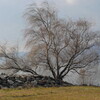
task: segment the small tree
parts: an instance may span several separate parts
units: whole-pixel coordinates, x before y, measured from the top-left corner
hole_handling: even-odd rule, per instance
[[[80,73],[79,77],[78,78],[78,82],[77,80],[78,84],[83,85],[93,85],[96,79],[96,75],[98,70],[98,66],[96,66],[94,67],[90,69],[91,68],[84,69],[80,69],[79,73]]]
[[[64,19],[59,18],[57,11],[46,2],[44,2],[39,6],[33,5],[29,6],[28,10],[27,10],[25,15],[27,20],[29,24],[28,28],[26,29],[25,36],[26,40],[27,38],[26,46],[30,48],[30,54],[32,59],[32,63],[34,63],[34,66],[38,66],[47,68],[52,74],[52,76],[58,84],[60,84],[65,76],[72,70],[78,72],[76,73],[80,73],[78,71],[79,69],[91,66],[93,66],[97,63],[99,59],[99,55],[98,54],[95,50],[95,44],[97,37],[97,33],[92,31],[91,27],[91,23],[87,22],[89,21],[79,19],[78,21],[67,21]]]

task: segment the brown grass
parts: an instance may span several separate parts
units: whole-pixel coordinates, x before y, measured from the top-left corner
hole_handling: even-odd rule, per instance
[[[0,100],[100,100],[100,88],[98,87],[60,87],[56,88],[58,87],[48,88],[44,88],[38,87],[40,88],[23,89],[1,89],[0,92]]]

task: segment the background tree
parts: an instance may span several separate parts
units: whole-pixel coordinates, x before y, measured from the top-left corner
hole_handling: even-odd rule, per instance
[[[79,73],[80,71],[80,75],[78,77],[78,81],[77,81],[79,85],[89,85],[87,86],[92,85],[94,85],[96,78],[98,70],[98,66],[96,66],[94,67],[90,69],[91,68],[84,69],[80,69]]]
[[[98,51],[97,53],[95,49],[95,45],[97,38],[97,32],[92,31],[91,25],[88,21],[80,19],[76,21],[71,21],[73,20],[67,21],[66,20],[60,18],[57,11],[46,2],[43,2],[40,6],[34,5],[29,6],[29,7],[26,12],[25,15],[28,22],[29,23],[25,33],[25,38],[27,39],[26,46],[30,49],[30,53],[32,60],[33,63],[34,61],[34,66],[44,67],[48,69],[52,75],[52,76],[56,81],[60,85],[62,81],[65,76],[71,71],[75,71],[79,74],[78,70],[82,68],[93,66],[98,63],[99,58]]]

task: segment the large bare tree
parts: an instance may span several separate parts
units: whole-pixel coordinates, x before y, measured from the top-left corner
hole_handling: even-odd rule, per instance
[[[85,20],[80,19],[76,21],[69,20],[69,21],[60,18],[56,9],[49,5],[49,3],[45,2],[42,3],[42,4],[38,6],[36,5],[30,5],[25,14],[26,20],[29,22],[28,27],[25,32],[25,37],[27,41],[26,44],[27,47],[30,48],[30,57],[33,64],[33,66],[35,66],[44,67],[48,69],[52,75],[52,76],[58,84],[61,83],[61,82],[68,73],[72,71],[77,71],[75,72],[79,73],[79,69],[83,69],[87,67],[91,67],[98,63],[99,57],[98,52],[96,52],[95,48],[97,37],[98,39],[97,32],[94,32],[91,27],[93,25],[92,24]]]

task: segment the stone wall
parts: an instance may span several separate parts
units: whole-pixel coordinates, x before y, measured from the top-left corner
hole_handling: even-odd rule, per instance
[[[47,87],[58,86],[60,85],[56,84],[55,80],[53,78],[45,76],[23,76],[25,77],[21,76],[2,76],[4,77],[0,77],[0,88],[12,88],[23,87],[21,88],[28,87],[36,87],[40,86]],[[63,86],[65,86],[68,85],[66,86],[70,85],[71,85],[71,84],[64,82],[63,81]]]

